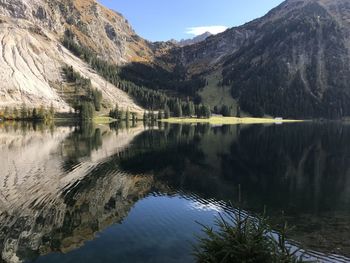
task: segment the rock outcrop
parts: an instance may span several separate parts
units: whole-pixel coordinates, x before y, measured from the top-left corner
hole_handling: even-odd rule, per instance
[[[60,44],[64,32],[68,29],[75,33],[77,42],[96,52],[101,58],[118,64],[122,64],[131,61],[142,61],[149,57],[151,50],[147,42],[136,35],[125,19],[120,15],[99,5],[96,1],[61,0],[57,1],[37,0],[1,0],[0,5],[0,36],[1,40],[0,47],[0,108],[18,106],[24,102],[30,107],[46,106],[52,104],[60,111],[68,111],[69,107],[61,93],[63,79],[61,69],[63,65],[72,65],[76,71],[85,77],[91,79],[94,87],[102,91],[105,104],[113,106],[117,103],[122,107],[138,112],[142,111],[129,96],[97,75],[82,61],[73,55]]]

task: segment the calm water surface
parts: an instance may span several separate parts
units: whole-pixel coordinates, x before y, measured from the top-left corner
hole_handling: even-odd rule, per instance
[[[350,125],[338,123],[321,124],[307,123],[303,124],[210,127],[206,125],[162,125],[153,128],[135,127],[124,128],[86,125],[82,127],[68,126],[44,127],[25,124],[0,124],[0,247],[1,257],[4,262],[149,262],[195,262],[192,253],[197,235],[201,235],[201,227],[197,222],[211,226],[219,212],[230,211],[229,201],[240,206],[251,214],[261,213],[265,206],[273,224],[278,225],[286,220],[296,227],[290,235],[291,241],[307,250],[322,262],[349,262],[350,244]]]

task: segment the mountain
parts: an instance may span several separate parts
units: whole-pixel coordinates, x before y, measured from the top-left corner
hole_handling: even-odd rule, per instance
[[[75,70],[83,76],[91,79],[93,87],[102,91],[105,105],[110,106],[118,102],[122,108],[128,107],[134,111],[142,111],[125,92],[121,91],[98,75],[85,63],[61,45],[61,40],[67,30],[73,33],[75,41],[95,52],[100,58],[118,64],[127,63],[131,61],[142,61],[149,60],[153,53],[148,42],[137,36],[128,23],[121,15],[105,8],[93,0],[1,0],[0,5],[0,37],[1,41],[0,72],[0,108],[18,106],[24,102],[31,107],[54,104],[58,111],[66,111],[70,108],[65,98],[62,71],[62,66],[66,65],[73,66]]]
[[[173,40],[172,42],[182,47],[192,45],[201,42],[205,40],[209,37],[213,35],[209,32],[206,32],[202,34],[195,37],[191,39],[183,39],[179,41]]]
[[[141,108],[133,100],[146,104],[156,98],[159,103],[165,100],[162,93],[181,98],[191,98],[197,103],[201,102],[217,108],[225,105],[231,108],[231,113],[237,115],[239,108],[241,113],[256,116],[272,115],[293,118],[341,118],[350,115],[350,45],[350,2],[346,0],[287,0],[264,16],[241,26],[232,28],[222,33],[185,45],[168,42],[152,43],[143,39],[136,34],[123,16],[102,6],[94,0],[1,0],[0,5],[0,35],[1,39],[0,74],[0,108],[7,106],[19,106],[24,102],[31,106],[54,104],[60,110],[68,110],[71,105],[69,95],[72,90],[62,74],[62,66],[70,65],[85,78],[90,78],[93,87],[103,92],[103,104],[106,109],[118,103],[120,107],[140,112]],[[66,36],[73,45],[68,51],[61,43]],[[116,85],[111,84],[99,75],[103,75]],[[138,85],[130,92],[129,84]],[[120,89],[128,91],[133,98]],[[83,48],[84,52],[73,52]],[[119,78],[126,83],[120,85]]]
[[[316,117],[339,118],[350,115],[350,48],[350,2],[346,0],[287,0],[263,17],[239,27],[233,28],[225,32],[194,45],[173,50],[170,56],[174,61],[186,67],[189,74],[201,74],[208,79],[219,71],[220,79],[216,88],[228,87],[233,97],[240,105],[243,110],[257,116],[266,114],[278,116],[301,118],[312,118]]]

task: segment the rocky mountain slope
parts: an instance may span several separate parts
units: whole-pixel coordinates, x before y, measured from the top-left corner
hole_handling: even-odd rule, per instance
[[[346,0],[287,0],[263,17],[247,24],[227,31],[195,45],[173,50],[170,56],[172,60],[185,66],[190,74],[202,74],[208,77],[216,71],[223,72],[219,87],[223,85],[231,88],[233,97],[238,101],[244,110],[254,115],[261,115],[268,114],[287,117],[309,118],[316,117],[338,118],[350,115],[350,88],[348,84],[350,80],[350,2]]]
[[[233,28],[198,43],[182,46],[169,42],[151,43],[139,37],[121,15],[103,7],[94,0],[0,0],[0,7],[0,55],[0,107],[19,105],[23,102],[33,106],[52,103],[62,111],[70,108],[65,101],[61,68],[64,64],[73,65],[76,71],[92,80],[93,86],[103,91],[104,105],[113,105],[117,102],[122,107],[128,107],[134,111],[142,111],[131,98],[96,74],[90,67],[59,44],[67,30],[73,33],[75,42],[97,54],[100,59],[119,65],[122,79],[157,90],[161,89],[174,95],[205,99],[204,94],[222,94],[223,98],[212,100],[219,104],[228,103],[235,109],[239,105],[243,111],[255,116],[269,115],[298,118],[312,118],[316,117],[339,118],[350,115],[350,86],[350,2],[346,0],[287,0],[263,17],[241,26]]]
[[[205,40],[212,35],[210,32],[206,32],[202,34],[194,37],[190,39],[183,39],[179,41],[175,40],[172,40],[170,41],[177,45],[182,47],[192,45],[201,42]]]
[[[62,66],[66,64],[73,66],[75,70],[84,76],[91,79],[94,87],[103,91],[103,96],[107,105],[113,105],[117,102],[124,108],[128,107],[134,111],[142,111],[129,96],[104,80],[96,74],[83,62],[61,46],[60,41],[67,29],[74,32],[77,42],[96,52],[102,58],[120,64],[132,61],[140,61],[149,60],[152,53],[148,43],[136,35],[127,22],[122,16],[103,7],[93,0],[57,0],[53,1],[43,0],[1,0],[0,5],[0,36],[1,40],[0,51],[0,108],[7,106],[19,106],[24,102],[29,106],[36,107],[53,103],[56,108],[61,111],[67,111],[69,107],[62,98],[62,85],[63,80],[61,70]]]

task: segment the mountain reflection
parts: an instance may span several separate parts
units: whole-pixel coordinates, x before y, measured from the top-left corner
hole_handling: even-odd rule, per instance
[[[0,130],[0,138],[1,142],[0,155],[2,162],[0,174],[0,247],[3,259],[7,262],[16,262],[30,259],[54,251],[67,252],[82,245],[86,241],[94,238],[95,233],[112,224],[122,220],[136,201],[149,191],[153,177],[130,175],[115,169],[106,169],[104,164],[110,156],[123,150],[135,136],[142,132],[143,128],[135,128],[116,132],[105,127],[57,127],[53,130],[42,128],[40,132],[28,125],[24,130],[9,126]]]
[[[242,206],[249,211],[262,212],[265,205],[276,224],[287,220],[296,227],[292,237],[310,248],[350,255],[349,229],[350,219],[350,135],[350,126],[338,123],[324,124],[307,123],[307,124],[272,126],[233,126],[215,127],[210,129],[206,126],[176,126],[169,130],[147,132],[136,138],[133,149],[128,149],[129,154],[120,159],[120,166],[128,172],[146,173],[153,172],[156,180],[174,190],[197,194],[204,198],[231,201],[238,201],[239,187],[241,190]]]
[[[84,245],[86,241],[94,239],[98,232],[125,219],[134,204],[151,193],[170,195],[180,193],[189,196],[195,196],[202,200],[232,201],[237,202],[240,195],[242,200],[241,205],[248,211],[261,212],[266,205],[274,223],[278,224],[287,220],[296,227],[292,237],[309,248],[346,255],[350,255],[349,229],[350,219],[350,147],[350,126],[342,124],[320,124],[308,123],[276,126],[233,126],[211,127],[207,125],[174,125],[160,124],[158,128],[128,127],[113,127],[86,125],[78,127],[36,127],[25,125],[0,127],[0,157],[2,161],[0,176],[0,248],[3,260],[7,262],[29,261],[52,252],[69,252]]]

